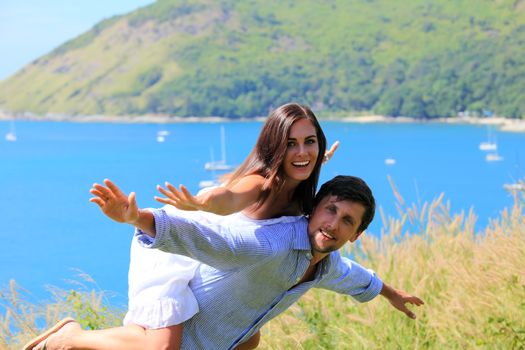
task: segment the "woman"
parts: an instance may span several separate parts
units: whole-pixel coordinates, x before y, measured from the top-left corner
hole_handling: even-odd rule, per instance
[[[165,189],[159,186],[159,190],[166,198],[155,197],[160,202],[172,205],[178,209],[195,211],[199,210],[221,215],[226,215],[241,211],[247,216],[254,219],[267,219],[285,215],[300,215],[310,213],[323,161],[329,159],[337,147],[337,142],[325,156],[326,138],[313,112],[307,107],[293,103],[279,107],[270,114],[261,131],[255,146],[244,162],[229,178],[224,185],[193,197],[183,185],[179,190],[167,183]],[[191,259],[141,247],[133,240],[129,278],[130,286],[130,300],[129,309],[124,322],[126,326],[102,331],[80,331],[78,325],[68,323],[69,333],[82,334],[82,341],[72,348],[105,349],[179,349],[183,330],[182,323],[198,311],[198,306],[187,284],[199,264]],[[96,197],[103,196],[103,186],[95,184],[91,192],[95,197],[90,200],[102,207],[102,202]],[[61,335],[49,337],[46,350],[59,349]],[[237,349],[254,349],[259,341],[259,333],[248,342]],[[203,215],[198,212],[189,215]],[[41,349],[41,344],[34,349]]]

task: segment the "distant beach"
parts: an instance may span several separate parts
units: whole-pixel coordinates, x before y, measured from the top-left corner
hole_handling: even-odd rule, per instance
[[[515,132],[525,132],[525,119],[513,119],[501,117],[492,117],[488,118],[474,117],[457,117],[429,119],[422,119],[407,117],[392,117],[371,115],[369,116],[333,118],[324,118],[324,120],[328,119],[347,122],[358,123],[439,123],[462,124],[485,125],[491,125],[496,126],[500,131]]]
[[[77,115],[73,116],[65,114],[51,114],[40,115],[27,112],[14,114],[0,110],[0,120],[12,120],[51,121],[87,123],[94,122],[101,123],[105,122],[114,123],[178,123],[182,122],[189,123],[198,122],[217,123],[235,121],[264,121],[266,117],[242,118],[229,118],[213,116],[205,117],[185,117],[153,114],[137,116]],[[333,117],[320,117],[319,120],[326,120],[339,121],[351,123],[442,123],[459,124],[490,125],[495,126],[498,130],[508,132],[525,132],[525,119],[515,119],[500,117],[478,117],[466,116],[443,118],[423,119],[408,117],[394,117],[375,115],[363,115],[363,116]]]

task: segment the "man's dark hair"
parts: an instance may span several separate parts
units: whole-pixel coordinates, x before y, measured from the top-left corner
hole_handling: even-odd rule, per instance
[[[332,195],[336,196],[338,200],[347,200],[353,202],[362,204],[365,209],[358,232],[363,232],[372,221],[375,213],[375,200],[371,190],[365,181],[357,177],[340,175],[335,177],[331,180],[323,184],[317,193],[314,200],[314,206],[315,208],[324,197]]]

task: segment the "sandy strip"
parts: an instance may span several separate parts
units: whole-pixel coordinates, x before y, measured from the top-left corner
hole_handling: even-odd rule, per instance
[[[63,114],[53,114],[39,115],[31,113],[21,113],[13,114],[0,110],[0,120],[9,120],[13,119],[37,121],[61,121],[86,123],[95,122],[124,123],[157,123],[161,124],[166,123],[195,122],[220,123],[236,121],[264,121],[266,117],[248,118],[197,117],[181,117],[166,115],[119,116],[87,115],[80,115],[74,116]],[[338,121],[352,123],[419,123],[423,122],[436,123],[466,124],[483,125],[493,125],[502,131],[511,132],[525,132],[525,119],[514,119],[499,117],[482,118],[474,117],[462,117],[438,118],[430,120],[406,117],[391,117],[375,115],[365,115],[363,116],[341,117],[329,117],[319,118],[323,120]]]

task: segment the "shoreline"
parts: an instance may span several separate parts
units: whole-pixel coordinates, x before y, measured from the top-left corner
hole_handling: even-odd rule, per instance
[[[48,121],[55,122],[100,123],[155,123],[159,124],[182,123],[218,123],[231,122],[264,121],[266,117],[243,118],[207,117],[182,117],[166,115],[119,116],[87,115],[78,115],[74,116],[62,114],[54,114],[38,115],[31,113],[26,113],[12,114],[0,110],[0,120]],[[361,116],[335,117],[319,117],[319,121],[337,121],[351,123],[433,123],[456,124],[485,125],[495,126],[498,130],[506,132],[525,132],[525,119],[513,119],[501,117],[491,117],[487,118],[462,116],[458,117],[442,118],[438,118],[429,120],[410,117],[392,117],[376,115],[365,115]]]

